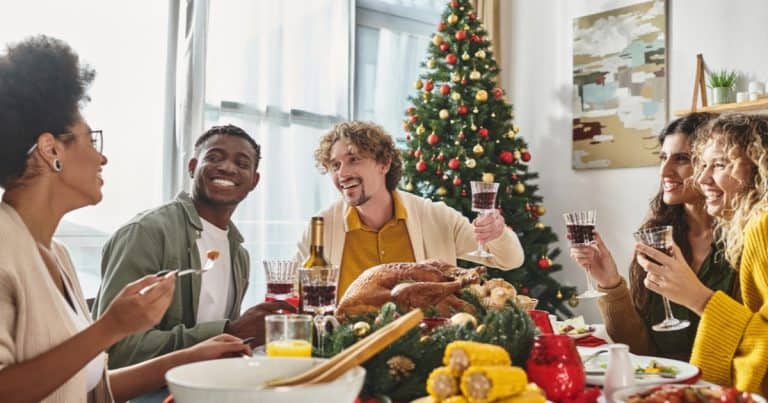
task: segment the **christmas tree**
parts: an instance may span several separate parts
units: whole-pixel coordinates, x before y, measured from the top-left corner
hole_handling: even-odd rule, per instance
[[[452,0],[445,11],[429,46],[427,60],[421,64],[425,72],[415,81],[416,95],[408,97],[412,105],[407,109],[404,124],[407,147],[404,156],[404,189],[430,199],[442,201],[472,219],[470,181],[499,182],[497,202],[506,223],[517,233],[526,254],[523,267],[511,271],[489,270],[491,277],[501,277],[513,284],[522,293],[539,300],[538,308],[565,316],[573,316],[564,302],[576,307],[575,288],[562,285],[550,276],[563,268],[552,262],[561,252],[549,246],[558,239],[553,231],[539,220],[546,211],[533,180],[539,176],[527,168],[532,157],[524,140],[518,136],[519,128],[513,124],[512,106],[506,102],[503,90],[494,84],[499,73],[486,32],[467,0]]]

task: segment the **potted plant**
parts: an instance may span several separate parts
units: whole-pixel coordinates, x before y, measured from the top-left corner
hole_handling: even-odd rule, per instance
[[[709,87],[712,88],[712,96],[714,105],[727,103],[735,101],[733,94],[734,94],[733,87],[734,87],[737,76],[735,71],[729,71],[724,69],[719,71],[714,71],[708,75],[709,83]]]

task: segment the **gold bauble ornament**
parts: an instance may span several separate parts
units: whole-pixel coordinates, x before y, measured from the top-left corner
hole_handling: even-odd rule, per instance
[[[483,333],[486,329],[487,328],[485,324],[481,324],[476,328],[476,332],[479,333]]]
[[[427,63],[427,67],[431,69],[434,69],[436,65],[436,60],[434,58],[430,58]]]
[[[473,123],[470,128],[472,131],[476,131],[477,130],[477,126]]]
[[[473,113],[477,114],[478,112],[479,114],[479,109],[476,107],[473,108]]]
[[[429,92],[425,92],[422,94],[422,98],[424,101],[428,101],[431,97],[432,94]]]
[[[545,214],[546,212],[546,208],[542,205],[538,205],[537,208],[537,214],[540,216]]]
[[[574,294],[568,301],[569,306],[576,308],[579,304],[579,300]]]
[[[493,183],[495,179],[495,177],[493,173],[485,172],[487,173],[483,173],[482,177],[482,181],[486,183]]]
[[[456,82],[460,82],[461,80],[461,75],[457,72],[455,72],[451,74],[451,81]]]
[[[519,131],[519,127],[515,125],[514,126],[513,124],[512,129],[516,135]]]
[[[465,164],[468,168],[472,168],[471,169],[476,167],[476,160],[472,158],[468,158],[465,162]]]
[[[437,34],[435,35],[434,35],[432,39],[432,43],[436,46],[438,46],[443,43],[443,38],[441,35]]]
[[[417,135],[421,135],[425,133],[426,130],[423,125],[420,124],[417,128],[416,131]]]
[[[448,17],[447,21],[451,24],[454,24],[458,22],[459,18],[457,15],[453,14],[452,14]]]
[[[451,97],[454,101],[458,101],[461,100],[461,94],[457,92],[453,92],[451,95]]]
[[[422,88],[423,86],[423,82],[420,80],[416,80],[414,83],[414,87],[418,90]]]
[[[545,228],[545,224],[541,222],[537,222],[535,225],[535,228],[538,229],[543,229]]]
[[[470,31],[470,26],[467,24],[466,23],[463,29],[465,31]],[[463,11],[463,8],[462,9]]]
[[[451,325],[455,325],[464,326],[469,323],[471,323],[473,327],[477,326],[477,319],[472,315],[463,311],[452,316],[450,320]]]
[[[484,59],[486,56],[486,52],[481,49],[482,50],[478,50],[475,54],[475,58],[476,57],[479,59]]]
[[[405,190],[409,192],[412,192],[414,189],[413,183],[409,182],[405,185]]]
[[[426,343],[431,341],[431,337],[427,335],[423,336],[418,340],[422,343]]]
[[[470,59],[470,55],[465,51],[462,55],[461,57],[463,61],[466,61]]]
[[[371,330],[371,326],[367,322],[361,321],[360,322],[356,322],[353,326],[352,330],[357,337],[364,337],[369,334]]]
[[[478,80],[481,78],[481,74],[479,71],[475,70],[474,70],[470,72],[469,77],[472,80]]]
[[[439,118],[443,120],[445,120],[449,118],[450,116],[450,114],[448,110],[446,109],[441,109],[439,112]]]
[[[512,139],[514,139],[516,135],[516,132],[514,130],[510,129],[506,134],[507,138]]]
[[[441,186],[436,190],[436,194],[439,196],[445,196],[447,193],[447,189]]]
[[[519,182],[518,183],[514,185],[514,189],[517,193],[521,194],[525,192],[525,185]]]
[[[519,150],[515,150],[513,153],[514,159],[517,160],[521,159],[521,152]]]
[[[479,90],[476,92],[475,99],[480,102],[484,102],[487,101],[488,97],[488,94],[486,90]]]
[[[473,148],[472,150],[475,155],[478,156],[482,156],[484,152],[484,148],[482,145],[478,144],[476,144]]]
[[[559,300],[563,299],[563,295],[560,289],[558,289],[558,291],[556,295],[556,298]]]

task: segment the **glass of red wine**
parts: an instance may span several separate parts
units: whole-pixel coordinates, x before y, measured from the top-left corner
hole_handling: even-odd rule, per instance
[[[565,220],[568,236],[572,246],[579,247],[590,247],[595,244],[593,233],[595,228],[596,220],[596,210],[588,210],[566,213],[563,215]],[[595,289],[589,273],[589,267],[587,267],[586,277],[587,279],[587,290],[577,296],[577,298],[582,299],[597,298],[606,294]]]
[[[478,212],[482,216],[490,213],[494,211],[496,207],[496,197],[499,186],[499,183],[493,182],[491,183],[479,181],[470,181],[472,196],[472,211]],[[484,245],[478,243],[478,248],[469,254],[469,256],[486,258],[495,256],[484,249]]]
[[[294,285],[297,279],[297,274],[298,264],[290,260],[264,260],[263,265],[265,270],[266,282],[267,286],[266,301],[279,300],[283,301],[294,295]]]
[[[313,320],[317,333],[317,348],[319,353],[324,357],[329,346],[329,325],[335,328],[340,325],[333,315],[337,304],[337,285],[339,274],[339,267],[330,265],[325,267],[299,268],[299,279],[301,283],[303,306],[304,311],[315,315]]]
[[[652,247],[672,257],[673,230],[673,226],[658,226],[656,227],[643,228],[632,234],[636,241]],[[652,329],[659,332],[675,331],[690,327],[690,322],[686,320],[681,320],[674,317],[668,298],[662,296],[663,307],[665,315],[665,319],[661,322],[652,326]]]

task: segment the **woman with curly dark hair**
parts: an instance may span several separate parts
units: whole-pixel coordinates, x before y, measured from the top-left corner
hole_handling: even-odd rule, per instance
[[[95,76],[93,70],[81,66],[77,55],[64,42],[40,35],[9,47],[0,57],[0,185],[4,190],[0,210],[0,393],[4,402],[106,402],[129,399],[162,386],[164,373],[171,367],[191,361],[214,358],[227,353],[248,352],[249,348],[232,336],[220,336],[190,348],[119,370],[107,372],[104,350],[127,335],[149,328],[159,321],[170,303],[175,287],[175,272],[159,277],[146,277],[126,286],[114,300],[102,317],[93,323],[66,248],[52,238],[61,219],[67,212],[101,201],[102,167],[108,162],[102,151],[101,131],[91,129],[80,113],[80,103],[88,100],[86,89]]]
[[[715,116],[707,113],[692,113],[671,122],[658,137],[661,147],[660,188],[650,205],[650,210],[640,228],[671,225],[674,229],[674,240],[700,280],[711,288],[731,293],[735,289],[733,272],[724,258],[713,237],[714,219],[708,215],[704,207],[704,197],[693,185],[693,166],[691,162],[692,145],[699,129]],[[629,271],[631,286],[620,276],[615,261],[600,235],[596,231],[595,238],[597,242],[594,247],[572,247],[570,251],[571,257],[588,272],[598,284],[598,288],[607,294],[597,300],[609,335],[614,341],[628,344],[634,354],[653,355],[686,360],[690,355],[699,319],[697,315],[682,306],[671,304],[672,312],[677,319],[687,320],[692,324],[688,328],[670,332],[651,331],[651,326],[665,318],[661,295],[648,291],[644,284],[645,272],[634,255]]]

